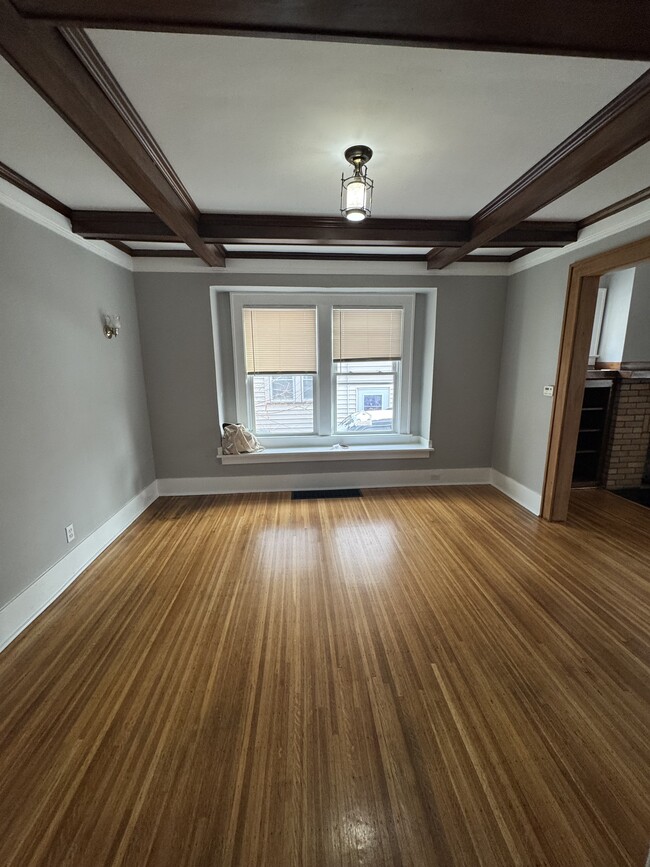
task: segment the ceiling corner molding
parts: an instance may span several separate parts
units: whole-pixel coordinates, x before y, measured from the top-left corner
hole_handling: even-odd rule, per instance
[[[130,271],[134,271],[131,257],[105,242],[86,239],[72,232],[69,219],[22,190],[14,186],[7,181],[0,178],[0,204],[20,215],[72,242],[78,246]]]
[[[644,200],[622,212],[618,212],[602,220],[595,224],[591,224],[580,231],[578,240],[561,249],[541,249],[526,256],[510,263],[508,267],[508,274],[512,275],[563,256],[572,254],[585,247],[645,223],[649,223],[648,230],[650,234],[650,200]]]

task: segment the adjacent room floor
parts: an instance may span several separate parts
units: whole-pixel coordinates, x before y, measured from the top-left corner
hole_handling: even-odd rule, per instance
[[[575,492],[568,525],[548,525],[487,486],[365,491],[362,499],[291,501],[289,494],[159,499],[46,613],[0,656],[0,863],[5,867],[128,865],[134,867],[326,867],[333,865],[447,867],[560,865],[564,867],[642,867],[650,832],[648,707],[650,520],[647,509],[602,491]]]

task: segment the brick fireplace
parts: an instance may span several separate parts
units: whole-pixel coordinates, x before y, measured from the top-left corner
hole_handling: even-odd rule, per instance
[[[650,371],[636,372],[621,371],[614,386],[607,444],[604,459],[602,476],[605,487],[612,489],[639,487],[648,477],[648,462],[650,447]]]

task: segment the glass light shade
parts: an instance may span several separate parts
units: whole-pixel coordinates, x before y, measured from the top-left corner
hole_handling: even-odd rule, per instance
[[[363,209],[365,198],[365,185],[361,179],[350,182],[346,189],[346,208],[351,210],[356,209]]]
[[[111,338],[118,335],[121,327],[120,315],[108,314],[104,314],[104,333],[106,337]]]
[[[360,221],[370,216],[373,182],[364,175],[354,175],[342,179],[341,200],[341,214],[351,221]]]

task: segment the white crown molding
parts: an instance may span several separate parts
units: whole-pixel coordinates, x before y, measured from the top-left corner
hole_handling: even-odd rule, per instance
[[[86,239],[72,232],[69,220],[65,217],[4,180],[0,178],[0,204],[63,237],[88,251],[129,270],[133,270],[131,257],[105,242]]]
[[[539,250],[509,264],[508,274],[513,275],[528,269],[571,253],[626,230],[650,221],[650,200],[647,200],[585,228],[580,233],[577,241],[560,248]]]

